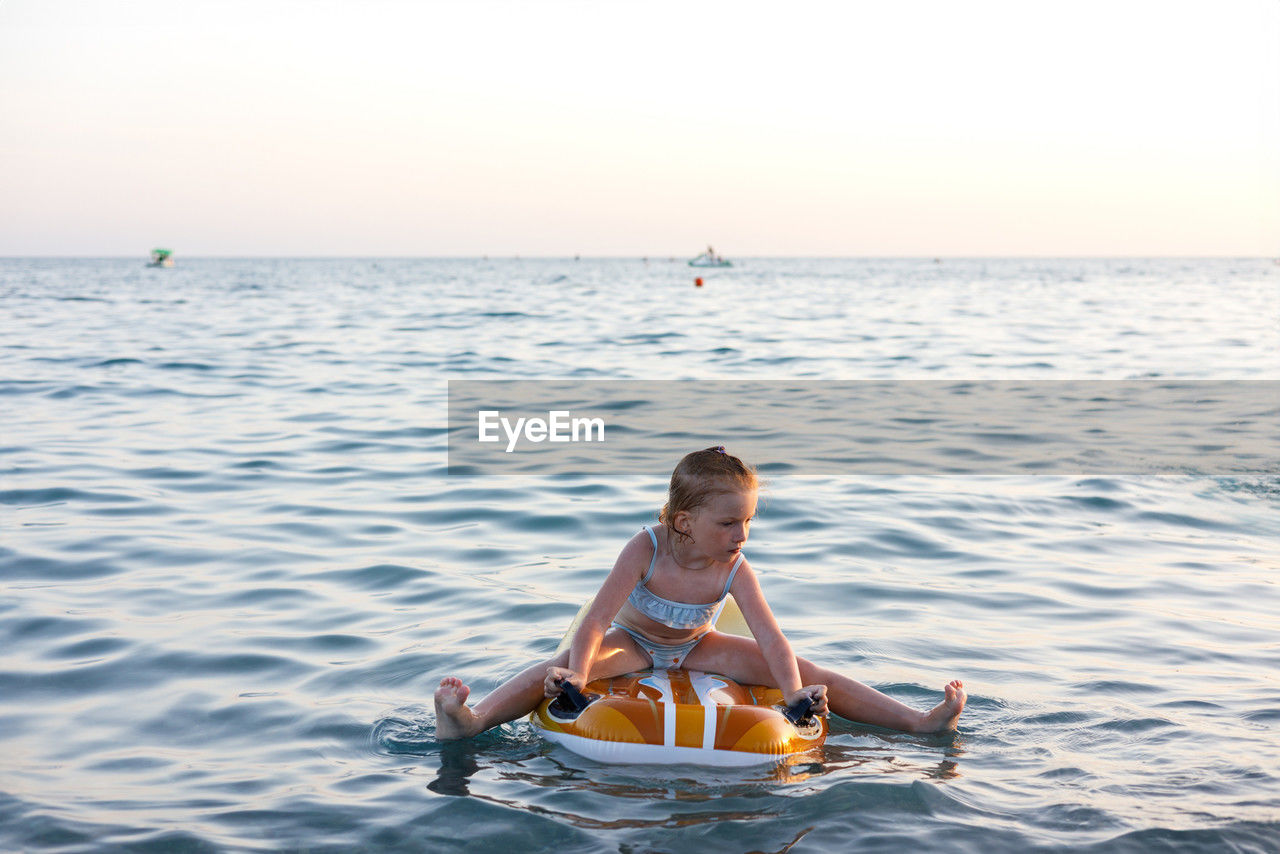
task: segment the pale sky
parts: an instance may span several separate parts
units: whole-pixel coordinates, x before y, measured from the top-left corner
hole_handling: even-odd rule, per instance
[[[692,256],[710,242],[728,256],[1280,255],[1280,0],[925,0],[795,3],[424,0],[0,0],[0,255],[142,255],[159,244],[185,255],[379,256],[566,255]]]

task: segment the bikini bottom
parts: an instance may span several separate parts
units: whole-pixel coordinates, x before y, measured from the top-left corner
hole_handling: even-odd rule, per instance
[[[615,621],[611,626],[621,629],[631,637],[651,658],[653,669],[673,669],[680,668],[684,660],[706,635],[706,633],[680,644],[672,645],[658,643],[651,640],[632,629]]]

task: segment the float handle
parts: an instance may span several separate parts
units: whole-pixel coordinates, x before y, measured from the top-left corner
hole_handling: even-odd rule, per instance
[[[591,700],[584,696],[571,682],[559,678],[554,680],[556,685],[560,687],[561,691],[560,695],[553,701],[553,705],[560,711],[568,712],[576,716],[586,709]]]
[[[808,722],[811,718],[810,712],[814,702],[812,697],[807,696],[798,700],[794,703],[786,707],[782,711],[783,715],[794,725],[799,725]]]

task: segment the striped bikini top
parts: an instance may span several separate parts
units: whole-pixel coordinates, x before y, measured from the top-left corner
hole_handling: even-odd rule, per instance
[[[630,593],[627,601],[643,615],[670,628],[689,629],[710,625],[718,616],[727,598],[734,578],[743,558],[741,551],[731,569],[719,600],[705,604],[690,604],[671,601],[653,594],[646,586],[654,571],[658,549],[657,537],[649,525],[643,528],[648,533],[654,547],[654,554],[646,574]]]

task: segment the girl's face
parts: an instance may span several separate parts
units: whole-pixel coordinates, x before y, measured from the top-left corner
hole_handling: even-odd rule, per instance
[[[750,524],[756,513],[758,493],[754,490],[742,492],[719,493],[714,495],[704,504],[690,513],[686,530],[693,538],[694,544],[711,559],[716,561],[735,560],[743,545],[748,540]]]

